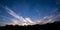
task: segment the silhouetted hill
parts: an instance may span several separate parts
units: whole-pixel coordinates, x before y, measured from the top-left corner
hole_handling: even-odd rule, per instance
[[[34,25],[30,26],[32,25],[25,26],[21,26],[15,25],[16,26],[10,25],[3,26],[1,27],[0,25],[0,30],[60,30],[60,22],[57,21],[57,22],[44,24],[45,25],[40,25],[38,24]]]

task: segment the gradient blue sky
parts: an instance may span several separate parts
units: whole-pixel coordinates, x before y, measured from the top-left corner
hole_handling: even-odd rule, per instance
[[[47,17],[47,18],[51,16],[54,16],[52,17],[54,20],[60,20],[60,0],[0,0],[0,22],[11,22],[11,19],[14,19],[15,18],[16,19],[16,18],[9,14],[6,10],[5,8],[3,8],[3,7],[7,6],[8,8],[11,9],[12,11],[15,12],[17,15],[22,16],[23,18],[29,17],[32,21],[35,21],[40,19],[42,19]],[[57,16],[57,18],[54,18],[55,16]],[[44,19],[44,20],[47,20],[47,19]],[[0,23],[1,25],[2,23]],[[47,16],[49,16],[47,17]],[[2,7],[3,6],[3,7]]]

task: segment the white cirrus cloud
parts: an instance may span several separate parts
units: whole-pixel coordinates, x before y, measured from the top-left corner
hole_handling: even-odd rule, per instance
[[[14,25],[18,24],[19,25],[28,25],[41,24],[51,23],[55,22],[55,18],[57,20],[58,17],[60,17],[60,14],[56,15],[57,16],[54,15],[46,16],[41,19],[33,21],[32,22],[31,18],[27,17],[28,18],[23,18],[23,17],[18,15],[12,10],[5,6],[4,8],[6,9],[7,13],[8,13],[14,17],[18,19],[19,20],[13,19],[10,20],[13,22],[5,23],[3,24],[9,24],[10,26],[10,24]]]
[[[22,22],[22,24],[28,24],[33,23],[33,21],[29,18],[23,18],[23,17],[18,15],[10,9],[7,7],[5,7],[6,11],[11,15],[18,19],[19,19],[18,22],[14,20],[13,22],[17,23],[18,24]],[[19,23],[19,21],[20,21],[20,22]],[[30,23],[28,23],[28,22],[29,22]]]

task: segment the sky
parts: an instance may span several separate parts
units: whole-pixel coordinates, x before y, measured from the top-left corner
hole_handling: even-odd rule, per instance
[[[10,24],[14,25],[18,24],[19,25],[27,25],[40,24],[52,23],[56,21],[60,21],[60,0],[0,0],[0,25],[7,25],[5,24],[12,25]]]

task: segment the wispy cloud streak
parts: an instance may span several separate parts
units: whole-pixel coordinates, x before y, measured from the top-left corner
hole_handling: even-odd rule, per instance
[[[17,25],[15,24],[22,25],[28,25],[41,24],[52,23],[56,21],[59,16],[60,18],[60,14],[55,15],[54,13],[54,15],[46,16],[41,19],[33,21],[28,17],[27,18],[23,18],[23,17],[18,15],[12,10],[6,6],[4,7],[3,5],[3,8],[5,8],[7,12],[8,13],[14,17],[18,19],[19,20],[13,19],[10,20],[13,22],[7,23],[4,24],[10,24]],[[56,9],[56,11],[57,11],[57,10]]]
[[[5,7],[6,11],[11,15],[20,20],[18,20],[18,24],[19,22],[19,21],[23,23],[27,23],[28,24],[33,23],[33,21],[29,18],[23,18],[23,17],[18,15],[10,9],[7,7]],[[17,23],[17,21],[14,20],[13,22]],[[29,22],[30,23],[28,23],[28,22]]]

